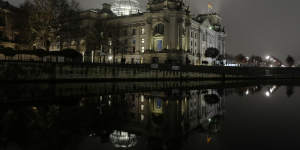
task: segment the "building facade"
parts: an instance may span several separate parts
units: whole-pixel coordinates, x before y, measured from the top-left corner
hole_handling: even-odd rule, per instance
[[[116,54],[111,50],[102,50],[105,55],[106,59],[100,59],[105,62],[121,62],[122,58],[124,63],[158,63],[187,64],[198,65],[211,64],[215,63],[215,59],[207,58],[205,56],[205,52],[207,48],[217,48],[222,56],[225,54],[225,40],[226,36],[221,17],[217,14],[203,14],[196,17],[191,16],[188,8],[182,0],[149,0],[146,12],[129,15],[121,16],[112,15],[108,22],[119,24],[122,26],[120,41],[124,43],[127,47],[124,54]],[[106,3],[104,9],[110,9]]]
[[[13,30],[13,16],[14,10],[15,12],[17,8],[16,8],[8,3],[9,2],[1,1],[0,2],[0,45],[4,47],[8,47],[15,48],[16,45],[15,40],[17,34],[18,33]]]
[[[193,17],[190,13],[188,6],[181,0],[149,0],[145,12],[140,12],[136,4],[133,8],[122,10],[115,10],[119,8],[128,7],[127,3],[119,2],[127,0],[117,0],[119,5],[103,4],[103,9],[94,9],[81,12],[81,28],[84,30],[93,26],[97,20],[101,19],[108,23],[120,25],[120,35],[118,39],[123,46],[122,51],[118,51],[114,50],[112,43],[108,41],[107,46],[99,48],[90,48],[89,43],[85,37],[81,39],[72,39],[71,42],[66,42],[62,45],[52,40],[50,46],[50,51],[58,51],[62,49],[69,48],[75,49],[81,53],[84,61],[100,63],[116,63],[137,64],[148,63],[146,64],[156,63],[203,65],[212,65],[221,62],[214,58],[205,57],[205,51],[209,48],[218,48],[220,55],[225,55],[225,41],[226,35],[222,23],[222,19],[217,13],[203,14]],[[45,48],[37,45],[36,48]]]
[[[217,140],[212,133],[217,133],[222,130],[222,126],[221,122],[224,117],[225,107],[225,98],[219,95],[215,89],[211,89],[199,90],[195,89],[189,91],[171,90],[167,92],[165,91],[156,91],[140,93],[133,93],[122,95],[112,95],[101,97],[101,115],[107,115],[111,112],[106,111],[116,108],[118,105],[122,104],[124,109],[118,109],[118,113],[114,113],[114,116],[122,116],[123,121],[124,123],[122,128],[117,128],[120,130],[114,130],[110,135],[110,140],[114,145],[116,147],[124,146],[125,147],[134,147],[137,141],[133,133],[140,133],[147,137],[155,137],[161,140],[161,142],[166,143],[172,142],[172,139],[188,135],[190,132],[200,128],[205,131],[199,140],[202,143],[209,143],[208,139],[213,140]],[[208,97],[211,95],[215,95],[215,101]],[[126,142],[122,140],[125,135],[128,137]]]

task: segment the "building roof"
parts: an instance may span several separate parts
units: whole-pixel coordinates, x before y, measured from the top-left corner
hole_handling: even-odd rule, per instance
[[[0,0],[0,8],[3,9],[9,10],[13,11],[17,9],[17,8],[12,5],[8,2],[6,1]]]

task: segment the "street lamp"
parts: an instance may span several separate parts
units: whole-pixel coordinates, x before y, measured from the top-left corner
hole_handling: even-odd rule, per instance
[[[270,58],[269,54],[268,56],[265,57],[266,60],[269,60]]]
[[[271,95],[271,94],[268,90],[266,93],[265,91],[265,96],[268,97],[272,96]]]
[[[108,58],[110,62],[113,58],[113,56],[110,56]]]
[[[271,56],[268,55],[265,57],[266,61],[266,66],[269,66],[270,62]]]

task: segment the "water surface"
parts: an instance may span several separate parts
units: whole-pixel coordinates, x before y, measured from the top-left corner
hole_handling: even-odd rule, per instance
[[[289,149],[300,146],[299,136],[300,132],[300,89],[295,82],[229,82],[196,81],[191,83],[172,82],[102,83],[28,84],[9,84],[1,86],[0,111],[0,150],[102,150],[125,149],[148,150],[172,150],[177,149],[186,150],[203,149],[207,150],[240,149]]]

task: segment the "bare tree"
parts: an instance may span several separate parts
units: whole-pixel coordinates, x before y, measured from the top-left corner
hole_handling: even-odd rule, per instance
[[[109,22],[107,20],[97,19],[95,23],[91,26],[86,28],[87,29],[85,39],[86,39],[87,47],[88,50],[99,50],[104,53],[108,54],[111,52],[114,64],[115,62],[116,64],[116,55],[120,53],[124,54],[125,49],[128,47],[127,43],[123,42],[120,40],[121,32],[121,26],[119,23]]]
[[[252,64],[258,65],[263,62],[263,59],[259,56],[254,56],[254,55],[250,57],[249,62],[254,63]]]
[[[21,13],[24,12],[24,14],[19,16],[15,20],[19,21],[23,20],[23,25],[24,25],[23,29],[26,29],[26,34],[21,35],[27,37],[23,39],[26,39],[30,41],[34,41],[41,44],[48,50],[50,46],[50,42],[55,41],[59,37],[61,42],[66,39],[69,39],[72,35],[76,35],[74,27],[79,27],[78,23],[75,23],[74,18],[78,18],[79,14],[78,4],[74,0],[70,1],[66,0],[32,0],[32,2],[26,1],[21,7]],[[24,17],[21,20],[20,17]]]
[[[208,48],[205,52],[205,57],[216,58],[220,53],[218,49],[216,48]]]
[[[30,2],[26,1],[24,3],[20,5],[20,8],[16,10],[13,14],[13,29],[18,33],[16,37],[16,39],[17,43],[21,44],[23,48],[25,47],[30,48],[33,43],[35,38],[34,34],[32,34],[29,22],[29,18],[33,8],[33,6]]]
[[[289,55],[288,56],[286,60],[286,62],[290,68],[291,67],[295,64],[295,61],[293,57]]]
[[[235,57],[236,62],[241,63],[246,63],[247,61],[246,57],[242,54],[239,54],[236,56]]]

